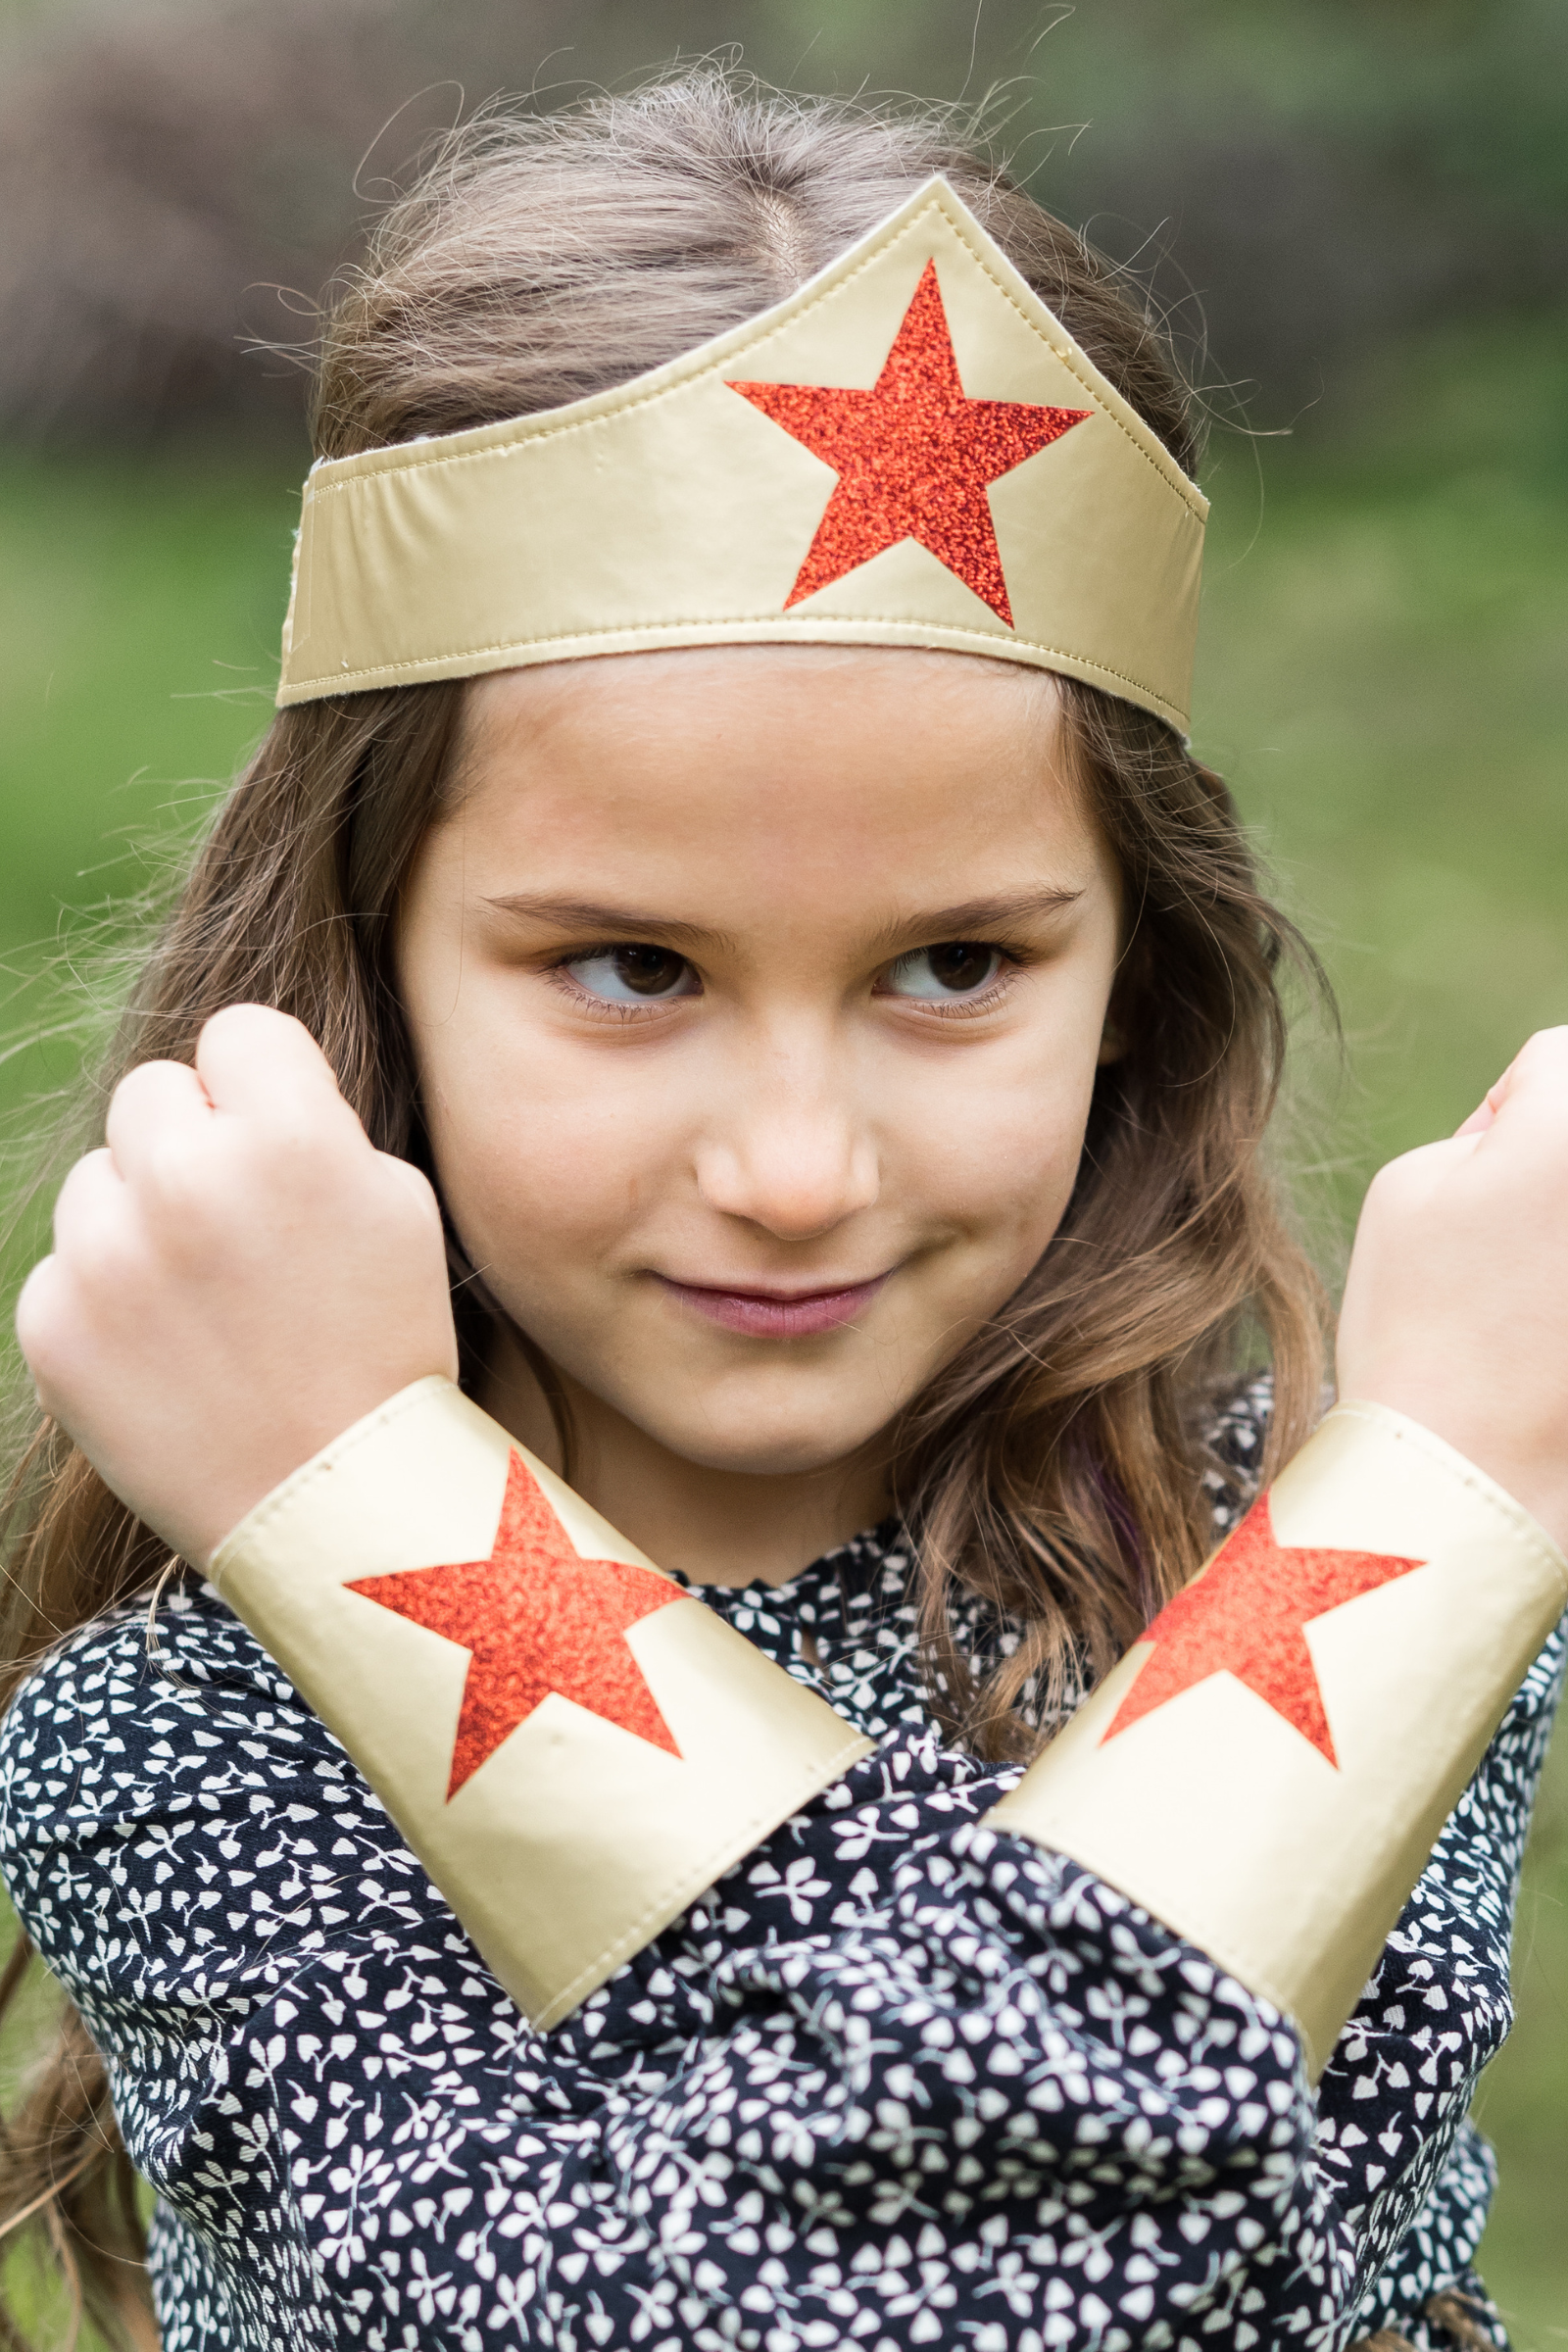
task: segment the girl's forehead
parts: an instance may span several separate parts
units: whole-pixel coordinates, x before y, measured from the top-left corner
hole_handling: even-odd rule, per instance
[[[645,747],[668,729],[679,730],[688,746],[740,733],[763,739],[768,729],[785,723],[801,739],[822,742],[847,729],[858,737],[893,726],[901,737],[932,732],[993,743],[1011,734],[1040,748],[1059,733],[1061,691],[1054,674],[980,657],[924,649],[755,646],[676,649],[518,668],[475,678],[465,688],[465,749],[480,759],[525,740],[536,751],[579,736],[602,746],[617,734]]]
[[[951,900],[997,896],[1025,885],[1082,890],[1104,871],[1103,848],[1074,768],[1057,682],[1048,673],[965,656],[905,650],[767,647],[665,652],[501,672],[472,684],[458,804],[462,824],[448,828],[448,862],[463,861],[468,894],[489,892],[494,872],[513,869],[547,891],[585,872],[614,880],[623,895],[650,887],[695,902],[717,893],[737,905],[816,892],[820,905],[870,895]]]

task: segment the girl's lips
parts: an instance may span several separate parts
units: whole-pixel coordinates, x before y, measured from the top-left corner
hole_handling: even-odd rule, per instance
[[[657,1278],[679,1301],[711,1322],[747,1336],[774,1339],[811,1336],[839,1328],[863,1313],[889,1278],[887,1274],[851,1287],[789,1294],[733,1290],[684,1284],[662,1275]]]

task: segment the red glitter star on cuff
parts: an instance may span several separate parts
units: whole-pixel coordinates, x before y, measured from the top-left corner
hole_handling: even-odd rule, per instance
[[[837,470],[840,477],[786,603],[786,610],[905,539],[914,539],[931,552],[1010,627],[1012,616],[987,487],[1093,415],[1093,411],[968,398],[962,389],[934,263],[928,263],[872,390],[734,381],[731,387]]]
[[[447,1801],[552,1690],[676,1756],[680,1752],[624,1637],[627,1629],[685,1594],[666,1579],[634,1564],[581,1557],[519,1456],[513,1452],[495,1542],[488,1558],[356,1580],[346,1588],[470,1651],[451,1767]]]
[[[1228,1672],[1258,1695],[1339,1769],[1320,1686],[1304,1635],[1306,1623],[1425,1564],[1422,1560],[1375,1553],[1276,1544],[1267,1494],[1253,1506],[1200,1578],[1174,1598],[1157,1616],[1145,1639],[1155,1645],[1103,1737],[1102,1743],[1171,1698],[1220,1672]]]

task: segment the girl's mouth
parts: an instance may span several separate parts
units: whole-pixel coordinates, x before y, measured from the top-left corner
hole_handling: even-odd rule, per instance
[[[689,1309],[731,1331],[758,1338],[780,1339],[812,1336],[842,1327],[864,1313],[890,1276],[885,1274],[852,1286],[794,1291],[744,1290],[686,1284],[662,1275],[657,1277],[667,1292]]]

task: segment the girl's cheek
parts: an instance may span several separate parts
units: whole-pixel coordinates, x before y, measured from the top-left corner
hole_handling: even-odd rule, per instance
[[[984,1160],[971,1163],[964,1199],[965,1223],[991,1237],[994,1247],[1031,1262],[1045,1249],[1060,1220],[1072,1190],[1078,1157],[1076,1142],[1069,1148],[1067,1139],[1044,1139],[1038,1128],[1014,1130],[1004,1139],[996,1139]]]
[[[924,1188],[966,1225],[1031,1229],[1057,1222],[1079,1167],[1093,1089],[1095,1062],[1086,1054],[1081,1065],[1040,1067],[1037,1060],[1020,1068],[986,1072],[960,1096],[929,1102],[912,1135]]]
[[[649,1208],[678,1176],[681,1125],[678,1101],[670,1087],[650,1086],[641,1075],[553,1054],[547,1039],[533,1055],[518,1054],[512,1070],[476,1059],[466,1084],[448,1088],[432,1120],[432,1136],[444,1197],[469,1244],[505,1253],[525,1245],[529,1257],[603,1245]]]

